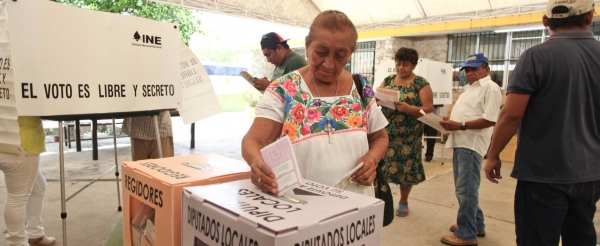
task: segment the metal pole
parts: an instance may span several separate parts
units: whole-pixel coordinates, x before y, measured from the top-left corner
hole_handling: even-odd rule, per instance
[[[98,146],[97,129],[97,125],[98,127],[97,121],[96,119],[92,119],[92,141],[93,151],[93,160],[98,160]]]
[[[115,172],[117,189],[118,205],[118,210],[119,212],[122,211],[121,203],[121,199],[119,183],[119,168],[117,150],[116,131],[116,127],[115,118],[112,119],[113,129],[113,136],[115,163]]]
[[[160,133],[159,129],[158,116],[160,116],[160,114],[158,115],[153,116],[155,125],[156,138],[159,155],[160,158],[163,158]]]
[[[80,120],[76,120],[75,123],[75,128],[76,148],[77,152],[81,152],[81,148],[80,127]]]
[[[191,123],[191,133],[190,148],[193,149],[195,148],[195,123]]]
[[[64,136],[63,135],[63,121],[58,121],[59,125],[58,130],[59,128],[59,153],[60,173],[60,177],[61,183],[60,181],[61,193],[61,215],[62,223],[63,241],[63,245],[67,246],[67,233],[66,222],[67,214],[66,210],[65,191],[65,184],[64,179],[65,181],[64,166],[64,148],[62,144]]]

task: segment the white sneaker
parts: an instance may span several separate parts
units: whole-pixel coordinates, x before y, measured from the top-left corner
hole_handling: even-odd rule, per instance
[[[50,237],[44,236],[40,238],[34,243],[29,242],[30,246],[50,246],[55,244],[56,240],[54,237]]]

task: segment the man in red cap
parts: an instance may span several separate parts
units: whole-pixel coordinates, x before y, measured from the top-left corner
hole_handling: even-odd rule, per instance
[[[270,32],[262,36],[261,42],[261,46],[264,56],[268,59],[266,60],[276,66],[273,73],[271,80],[264,78],[254,80],[255,86],[261,92],[265,90],[273,80],[277,79],[283,75],[305,66],[307,65],[307,61],[301,56],[290,48],[286,41],[281,36],[274,32]]]

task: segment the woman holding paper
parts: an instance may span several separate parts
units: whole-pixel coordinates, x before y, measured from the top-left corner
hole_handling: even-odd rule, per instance
[[[380,164],[390,181],[400,185],[401,195],[396,215],[402,217],[407,216],[409,212],[408,207],[408,197],[413,185],[425,181],[425,175],[422,163],[422,145],[423,123],[416,119],[422,115],[421,110],[428,113],[433,111],[433,100],[431,87],[425,78],[418,76],[413,72],[418,62],[418,54],[416,50],[408,48],[400,48],[395,54],[394,58],[396,65],[397,74],[386,77],[379,87],[385,89],[399,91],[400,95],[394,109],[382,107],[382,111],[390,123],[386,128],[389,138],[389,147]]]
[[[38,117],[26,117],[20,116],[17,120],[19,125],[20,145],[21,153],[12,153],[0,152],[0,169],[4,174],[6,183],[7,195],[6,204],[4,210],[4,219],[7,227],[6,242],[8,246],[19,245],[46,246],[55,244],[55,238],[45,236],[42,220],[43,203],[47,185],[46,180],[39,169],[40,163],[40,153],[45,152],[45,134],[42,125],[42,120]]]
[[[339,180],[356,166],[364,163],[351,177],[358,184],[351,184],[345,189],[374,197],[373,182],[376,176],[376,166],[387,150],[388,138],[384,128],[387,121],[373,99],[373,90],[363,76],[358,83],[362,86],[363,95],[359,95],[351,74],[343,69],[357,46],[357,31],[353,24],[344,13],[332,10],[323,12],[314,19],[305,41],[309,64],[274,81],[266,90],[263,98],[256,107],[256,119],[242,142],[242,155],[251,167],[251,179],[254,184],[276,195],[278,186],[273,173],[266,165],[259,150],[286,134],[292,142],[302,178],[331,186]]]

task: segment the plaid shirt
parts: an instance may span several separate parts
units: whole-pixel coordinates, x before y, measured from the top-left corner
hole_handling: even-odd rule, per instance
[[[130,117],[124,118],[122,128],[123,132],[132,138],[140,139],[145,140],[155,140],[156,138],[154,120],[151,116],[142,116],[138,117]],[[171,117],[169,111],[162,111],[158,117],[159,127],[159,131],[161,138],[166,137],[173,137],[172,128]]]

